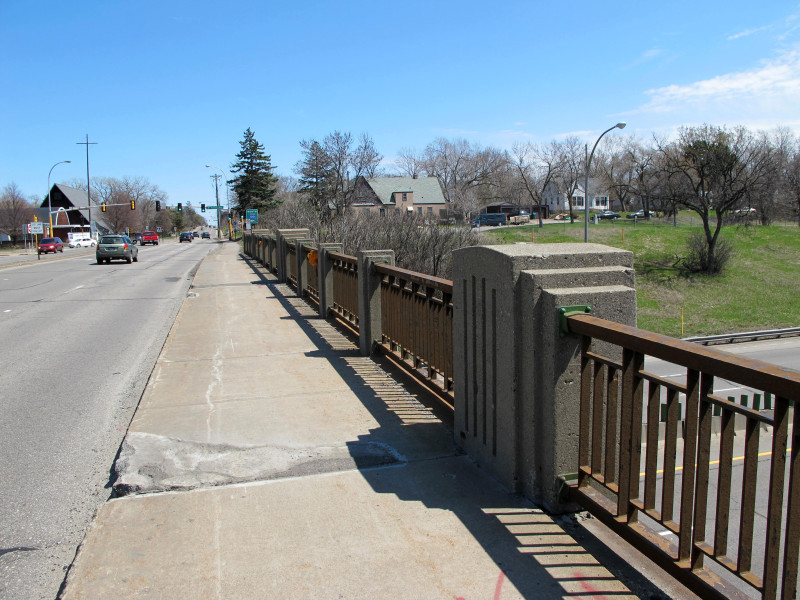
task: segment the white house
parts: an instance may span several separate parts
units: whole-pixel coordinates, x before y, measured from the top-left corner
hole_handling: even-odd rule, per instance
[[[576,211],[583,211],[585,206],[584,203],[585,196],[583,179],[577,183],[573,192],[571,198],[567,199],[565,194],[559,190],[555,184],[548,185],[543,196],[543,203],[549,207],[551,214],[557,214],[561,212],[569,212],[571,204]],[[601,180],[589,178],[590,197],[589,208],[590,211],[600,211],[609,210],[610,205],[608,192]]]

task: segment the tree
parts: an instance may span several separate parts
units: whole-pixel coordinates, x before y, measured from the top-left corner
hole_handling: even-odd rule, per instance
[[[666,172],[668,192],[677,203],[698,214],[703,226],[706,244],[705,255],[700,257],[699,270],[711,274],[719,272],[723,266],[714,255],[726,216],[742,206],[749,189],[764,185],[766,179],[772,176],[772,150],[764,135],[756,136],[744,128],[727,129],[708,125],[699,127],[682,128],[676,141],[669,144],[660,143],[658,149],[664,160],[663,168]],[[712,212],[716,215],[712,225]]]
[[[354,197],[355,184],[359,177],[371,178],[376,175],[382,158],[369,135],[363,133],[355,146],[352,134],[335,131],[325,137],[321,143],[313,139],[301,141],[304,159],[295,165],[295,170],[300,177],[300,191],[313,205],[326,214],[334,214],[338,216],[345,214]]]
[[[22,237],[22,229],[24,225],[33,221],[34,208],[34,204],[26,199],[16,184],[13,182],[4,187],[0,196],[0,232],[8,235],[15,241]]]
[[[249,128],[244,133],[244,138],[240,143],[241,149],[237,156],[237,161],[231,165],[231,172],[240,174],[230,181],[237,200],[237,207],[242,212],[247,209],[267,209],[278,205],[275,189],[277,178],[272,172],[274,168],[271,164],[271,156],[264,154],[264,147],[255,138],[254,132]]]
[[[549,144],[538,146],[530,143],[513,145],[511,154],[513,166],[517,171],[522,184],[532,203],[539,206],[543,205],[543,197],[548,187],[553,184],[562,173],[564,157],[558,142],[554,141]],[[542,210],[538,210],[539,227],[543,227],[543,221]]]

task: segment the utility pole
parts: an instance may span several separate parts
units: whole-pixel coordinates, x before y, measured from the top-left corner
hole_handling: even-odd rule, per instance
[[[87,195],[88,217],[90,229],[90,236],[91,234],[91,226],[92,222],[91,211],[91,204],[90,195],[91,191],[90,186],[89,163],[89,146],[98,144],[95,142],[89,142],[88,134],[86,134],[86,141],[75,143],[78,145],[86,145],[86,157],[87,179]]]
[[[218,239],[221,239],[220,216],[219,200],[218,187],[218,180],[221,176],[217,174],[215,174],[210,177],[213,178],[215,182],[215,198],[216,200],[215,205],[216,207],[217,219]]]

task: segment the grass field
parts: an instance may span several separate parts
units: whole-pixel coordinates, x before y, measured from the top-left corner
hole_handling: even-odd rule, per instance
[[[758,225],[724,227],[721,235],[733,241],[734,255],[722,275],[708,276],[687,273],[680,265],[680,259],[687,254],[687,241],[692,231],[703,231],[697,218],[682,214],[677,227],[670,221],[656,220],[635,225],[631,221],[603,222],[589,227],[589,241],[628,250],[633,253],[636,275],[638,327],[676,337],[800,326],[800,226],[789,224],[763,227]],[[533,242],[538,243],[583,242],[585,225],[577,222],[546,225],[542,228],[526,226],[488,231],[485,235],[489,243]]]

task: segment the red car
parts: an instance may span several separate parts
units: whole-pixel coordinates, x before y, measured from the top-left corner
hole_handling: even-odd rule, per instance
[[[54,253],[59,252],[63,252],[63,243],[61,239],[57,237],[51,238],[44,238],[39,242],[38,247],[38,254],[53,252]]]

